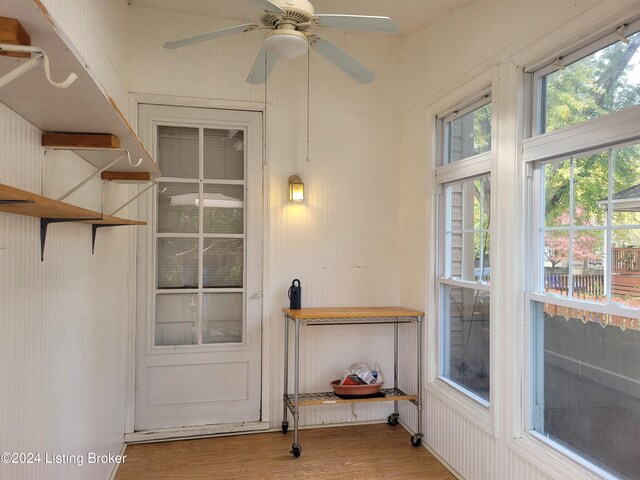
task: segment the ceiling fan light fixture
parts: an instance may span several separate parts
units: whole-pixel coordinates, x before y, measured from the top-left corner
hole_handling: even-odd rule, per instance
[[[308,41],[306,36],[301,32],[293,30],[274,30],[265,35],[263,42],[263,48],[281,58],[290,59],[300,56],[308,52]]]

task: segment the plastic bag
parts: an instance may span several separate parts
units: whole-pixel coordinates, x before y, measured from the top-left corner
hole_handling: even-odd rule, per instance
[[[367,384],[371,384],[375,382],[375,378],[372,373],[370,369],[367,364],[361,363],[354,363],[349,367],[349,371],[363,380],[363,382]]]

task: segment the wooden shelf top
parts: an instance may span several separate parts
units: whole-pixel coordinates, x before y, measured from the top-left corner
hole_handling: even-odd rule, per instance
[[[47,82],[41,64],[0,89],[0,101],[43,131],[62,132],[106,133],[119,137],[122,149],[129,150],[133,165],[142,157],[142,163],[137,167],[132,167],[125,158],[109,169],[119,171],[147,171],[153,180],[160,175],[160,170],[116,104],[80,59],[73,46],[56,24],[41,2],[33,0],[3,0],[0,4],[0,16],[18,19],[31,38],[31,44],[44,50],[50,60],[52,78],[56,81],[62,81],[71,73],[78,75],[78,79],[67,89],[57,89]],[[99,169],[115,158],[116,151],[96,152],[78,150],[77,153]],[[0,56],[0,77],[28,60]]]
[[[294,310],[287,308],[283,308],[283,312],[291,318],[303,320],[324,319],[344,319],[367,318],[382,318],[405,317],[420,317],[424,316],[424,312],[414,310],[401,307],[339,307],[337,308],[303,308],[298,310]]]
[[[34,217],[53,219],[76,219],[80,222],[84,223],[110,225],[145,225],[146,222],[131,220],[105,215],[98,212],[86,209],[51,199],[29,192],[6,185],[0,183],[0,212],[4,212]],[[8,202],[20,202],[18,203],[6,203]]]

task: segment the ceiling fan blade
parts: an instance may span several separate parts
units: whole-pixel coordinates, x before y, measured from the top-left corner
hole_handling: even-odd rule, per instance
[[[257,5],[258,7],[259,8],[265,11],[274,13],[285,14],[286,12],[281,8],[270,1],[268,0],[253,0],[253,3]]]
[[[269,76],[277,59],[277,55],[262,48],[259,53],[247,78],[246,82],[255,85],[264,83]]]
[[[336,14],[318,14],[314,17],[320,25],[331,28],[346,30],[372,31],[379,32],[396,33],[400,30],[398,24],[389,17],[379,16],[346,15]]]
[[[312,35],[310,38],[310,45],[314,48],[327,59],[334,64],[357,82],[362,84],[371,82],[376,74],[361,64],[345,51],[325,38],[319,35]]]
[[[255,24],[244,24],[208,32],[182,39],[165,43],[163,48],[169,49],[173,49],[208,40],[237,33],[252,31],[259,27]]]

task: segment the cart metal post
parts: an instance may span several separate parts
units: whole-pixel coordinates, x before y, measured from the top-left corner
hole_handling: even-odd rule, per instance
[[[288,416],[287,412],[288,408],[287,404],[288,386],[288,361],[289,333],[289,321],[290,317],[287,315],[285,315],[284,342],[284,377],[283,410],[282,431],[285,435],[288,430]]]
[[[293,411],[294,425],[294,435],[291,452],[295,457],[299,457],[301,453],[301,447],[298,440],[299,414],[299,364],[300,342],[300,318],[295,318],[295,348],[294,371],[294,407]]]
[[[421,446],[423,435],[421,431],[422,427],[422,416],[423,412],[422,395],[422,354],[423,316],[418,316],[416,319],[417,341],[417,359],[418,363],[417,368],[417,396],[416,401],[418,426],[416,434],[413,435],[411,440],[413,447]]]

